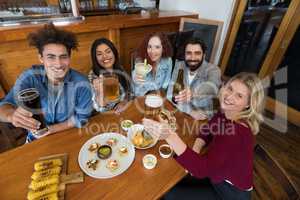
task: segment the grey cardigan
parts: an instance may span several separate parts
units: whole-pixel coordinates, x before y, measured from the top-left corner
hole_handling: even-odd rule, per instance
[[[219,67],[207,62],[208,61],[203,61],[202,65],[198,68],[196,74],[194,78],[190,84],[188,82],[188,74],[189,70],[186,66],[184,61],[176,61],[171,80],[168,88],[167,95],[168,100],[172,102],[173,85],[176,81],[178,74],[179,69],[182,68],[184,69],[184,84],[186,88],[188,87],[191,89],[193,96],[190,102],[186,103],[178,104],[174,104],[179,110],[188,114],[199,109],[203,110],[207,112],[208,116],[211,116],[213,108],[213,104],[212,99],[214,97],[218,94],[219,87],[221,84],[221,73]]]

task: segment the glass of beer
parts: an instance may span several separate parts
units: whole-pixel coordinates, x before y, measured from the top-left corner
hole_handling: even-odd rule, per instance
[[[41,124],[39,129],[32,134],[39,136],[43,134],[48,131],[48,128],[45,122],[45,121],[41,108],[40,100],[40,96],[39,91],[35,88],[29,88],[22,90],[17,94],[18,101],[21,107],[30,112],[34,114],[33,115],[32,117],[40,122]]]
[[[151,95],[147,95],[145,99],[145,117],[148,118],[152,119],[157,120],[157,118],[160,112],[163,105],[163,100],[161,96],[154,94],[149,94]]]
[[[149,64],[145,65],[144,63],[137,63],[135,64],[135,68],[136,74],[137,74],[143,77],[144,77],[152,70],[152,66]]]
[[[107,102],[114,102],[119,100],[120,96],[119,80],[116,74],[108,73],[109,74],[104,74],[103,87],[104,97]]]

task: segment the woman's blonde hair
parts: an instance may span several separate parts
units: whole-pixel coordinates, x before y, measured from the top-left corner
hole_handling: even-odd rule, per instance
[[[250,91],[249,102],[249,106],[244,110],[240,112],[235,120],[241,121],[242,120],[246,120],[246,121],[250,127],[254,135],[256,135],[259,131],[259,126],[260,124],[263,120],[262,112],[264,107],[264,89],[261,81],[257,76],[257,75],[253,73],[241,72],[234,76],[228,81],[226,85],[233,81],[238,80],[245,84],[249,90]]]

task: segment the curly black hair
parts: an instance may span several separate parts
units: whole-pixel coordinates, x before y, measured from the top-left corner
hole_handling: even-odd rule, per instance
[[[29,34],[27,38],[30,46],[33,46],[37,48],[40,55],[42,55],[43,49],[44,51],[44,46],[48,44],[61,44],[65,46],[67,50],[69,55],[71,55],[71,51],[73,48],[73,50],[77,49],[78,45],[78,42],[75,34],[74,33],[56,28],[52,23],[48,24],[47,24],[42,28],[35,32]]]

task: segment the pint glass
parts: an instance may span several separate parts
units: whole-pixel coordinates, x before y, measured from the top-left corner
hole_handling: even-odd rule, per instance
[[[111,102],[118,101],[120,97],[120,93],[119,82],[117,75],[113,74],[104,74],[103,88],[104,96],[104,97],[107,102]]]
[[[40,97],[39,91],[35,88],[29,88],[22,90],[18,93],[17,97],[21,107],[22,107],[33,114],[33,118],[37,120],[41,123],[39,130],[37,130],[37,131],[33,133],[37,135],[41,135],[44,133],[48,130],[47,126],[45,122],[43,114],[41,110]]]
[[[153,94],[149,94],[151,95],[147,95],[145,99],[145,117],[148,118],[152,119],[157,120],[158,115],[160,112],[163,105],[163,100],[161,96]]]

